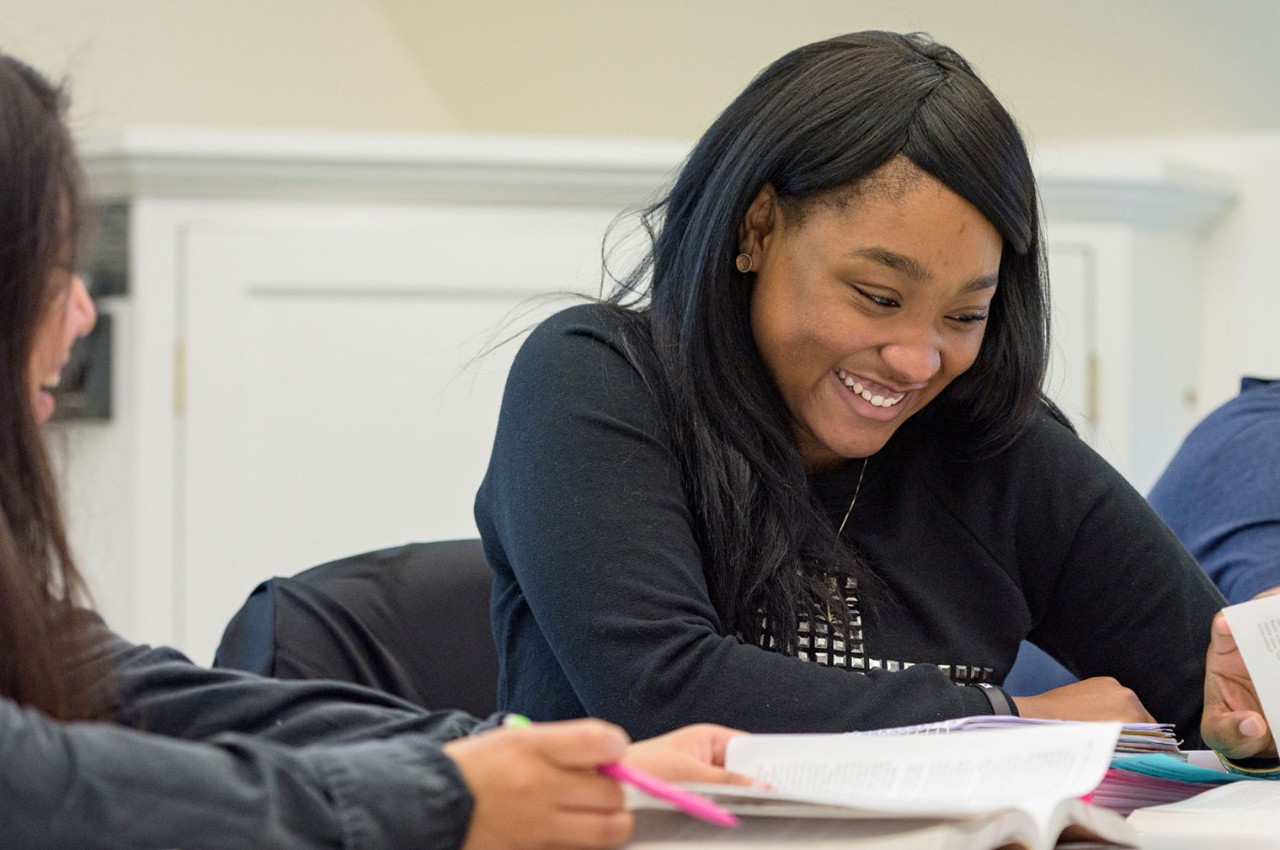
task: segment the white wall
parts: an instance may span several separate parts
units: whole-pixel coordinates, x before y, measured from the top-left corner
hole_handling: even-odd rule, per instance
[[[0,47],[75,82],[77,123],[88,130],[150,124],[434,131],[452,129],[489,133],[694,138],[757,71],[782,54],[809,41],[859,29],[924,30],[961,51],[1003,98],[1035,142],[1087,137],[1280,129],[1280,98],[1274,97],[1274,40],[1280,29],[1280,4],[1269,0],[1162,0],[1153,3],[1104,0],[985,0],[979,4],[940,0],[697,0],[647,0],[643,3],[556,0],[522,3],[503,0],[60,0],[0,0]]]
[[[465,127],[478,131],[694,138],[757,71],[790,49],[821,38],[862,29],[925,31],[960,51],[1001,96],[1034,139],[1280,128],[1280,98],[1273,97],[1275,37],[1280,30],[1280,4],[1267,0],[1160,0],[1156,2],[1029,0],[801,0],[648,0],[642,3],[603,3],[596,0],[542,0],[532,4],[503,0],[378,0]]]

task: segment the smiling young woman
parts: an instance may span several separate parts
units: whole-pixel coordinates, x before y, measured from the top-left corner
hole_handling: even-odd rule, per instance
[[[1171,721],[1186,740],[1198,740],[1210,621],[1222,601],[1194,563],[1124,480],[1080,442],[1040,391],[1048,353],[1048,304],[1035,182],[1025,147],[1012,118],[958,54],[923,37],[870,31],[799,47],[763,70],[700,138],[667,195],[643,214],[652,250],[605,303],[572,307],[536,328],[515,360],[476,517],[495,576],[492,620],[502,663],[499,699],[541,720],[595,714],[647,735],[698,718],[758,731],[845,731],[1005,710],[1045,717]],[[1027,636],[1049,648],[1087,681],[1016,702],[998,687]]]

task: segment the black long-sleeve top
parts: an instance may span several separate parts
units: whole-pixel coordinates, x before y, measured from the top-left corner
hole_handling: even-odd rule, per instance
[[[459,712],[427,712],[369,689],[332,683],[275,681],[233,671],[201,669],[172,650],[134,646],[100,628],[97,656],[118,711],[105,722],[60,723],[0,698],[0,850],[133,850],[181,847],[187,850],[413,848],[452,850],[462,845],[471,815],[472,799],[455,764],[441,751],[442,742],[474,732],[482,722]]]
[[[543,720],[598,715],[642,738],[700,720],[756,731],[845,731],[921,722],[992,711],[973,682],[1002,682],[1024,637],[1045,647],[1081,676],[1111,675],[1135,690],[1148,709],[1193,744],[1199,741],[1205,649],[1220,596],[1175,538],[1122,477],[1048,413],[1040,413],[1010,448],[985,460],[967,460],[918,413],[869,464],[845,534],[885,585],[875,600],[861,602],[862,673],[826,666],[745,644],[728,632],[710,601],[693,516],[661,409],[642,375],[658,374],[650,354],[620,345],[621,319],[601,304],[563,310],[535,330],[519,352],[508,380],[490,466],[476,500],[476,519],[494,575],[493,629],[501,661],[499,705]],[[862,463],[858,460],[810,482],[837,527],[849,507]]]

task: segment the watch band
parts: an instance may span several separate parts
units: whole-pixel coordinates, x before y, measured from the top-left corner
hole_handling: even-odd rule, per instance
[[[993,714],[1002,715],[1019,716],[1015,703],[1001,687],[987,683],[979,683],[975,686],[984,694],[991,706]]]

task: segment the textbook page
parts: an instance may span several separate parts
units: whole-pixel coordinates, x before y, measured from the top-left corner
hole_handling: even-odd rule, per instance
[[[1142,839],[1142,846],[1154,850],[1193,850],[1197,848],[1228,847],[1238,850],[1280,847],[1280,781],[1247,781],[1221,786],[1179,802],[1136,810],[1129,818],[1129,824]]]
[[[883,813],[959,816],[1016,807],[1031,812],[1042,823],[1059,801],[1091,794],[1106,773],[1120,729],[1119,723],[1083,723],[1058,726],[1031,726],[958,735],[877,737],[836,735],[749,735],[730,740],[725,767],[770,782],[779,792],[812,801]]]

